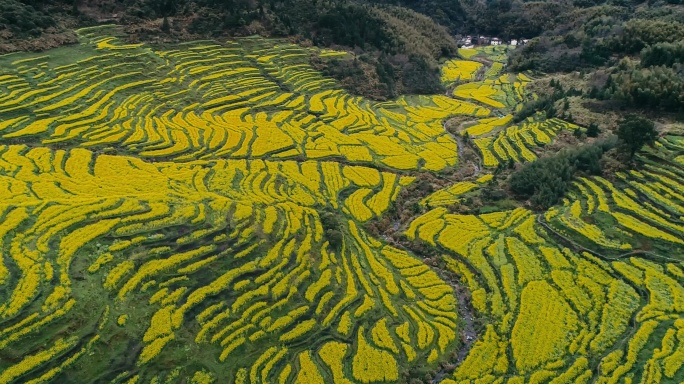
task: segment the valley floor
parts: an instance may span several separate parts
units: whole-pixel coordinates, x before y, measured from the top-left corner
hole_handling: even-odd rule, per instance
[[[284,41],[254,37],[223,41],[195,41],[168,47],[123,43],[115,26],[78,29],[79,45],[35,53],[13,53],[0,58],[0,383],[74,382],[309,383],[442,382],[485,383],[678,382],[684,378],[684,196],[684,136],[674,128],[663,133],[656,145],[637,154],[638,169],[608,177],[579,177],[564,202],[540,214],[522,206],[505,209],[490,206],[473,215],[458,210],[499,179],[498,167],[536,161],[556,138],[584,127],[539,113],[515,125],[511,119],[524,102],[537,97],[527,89],[534,76],[506,72],[507,46],[461,50],[462,58],[444,63],[442,79],[447,95],[407,96],[381,103],[351,95],[311,67],[310,58],[351,57],[351,53],[301,47]],[[402,216],[378,237],[371,228],[392,215]],[[408,190],[419,203],[409,207],[402,203]],[[457,117],[458,129],[445,129],[445,121]],[[428,178],[440,181],[418,188]]]

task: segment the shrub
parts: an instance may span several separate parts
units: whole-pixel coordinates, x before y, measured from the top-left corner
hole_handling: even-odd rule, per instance
[[[598,137],[598,136],[600,133],[600,129],[598,125],[594,123],[591,123],[588,127],[586,133],[588,137]]]

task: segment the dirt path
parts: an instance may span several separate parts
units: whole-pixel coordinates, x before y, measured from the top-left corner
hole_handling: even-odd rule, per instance
[[[451,361],[449,366],[438,371],[432,381],[433,384],[439,384],[444,378],[452,375],[454,370],[462,363],[471,350],[474,344],[478,339],[478,335],[475,329],[475,314],[467,299],[468,293],[467,288],[449,279],[444,279],[453,288],[457,298],[458,304],[458,313],[462,322],[462,326],[460,334],[463,345],[460,348],[455,361]]]
[[[463,158],[463,149],[466,144],[465,143],[462,136],[449,132],[446,128],[446,120],[443,124],[444,129],[457,143],[457,148],[458,158],[461,159]],[[472,177],[478,177],[481,171],[481,165],[478,163],[482,160],[478,157],[476,162],[471,161],[467,164],[471,164],[474,170]],[[476,121],[465,121],[461,123],[457,129],[460,132],[465,124],[471,123]]]
[[[438,371],[432,381],[432,384],[437,384],[452,374],[454,369],[460,365],[469,353],[473,345],[478,339],[478,335],[475,329],[475,314],[467,299],[468,295],[467,288],[456,282],[455,275],[450,279],[442,278],[449,283],[454,290],[458,303],[458,310],[463,326],[460,333],[463,344],[458,353],[455,361],[451,361],[451,365]],[[458,158],[463,159],[463,149],[466,144],[460,134],[455,134],[451,132],[446,128],[447,120],[442,123],[444,130],[456,141]],[[474,81],[481,81],[485,73],[493,63],[488,60],[476,60],[482,63],[485,67]],[[476,162],[469,162],[472,166],[474,170],[472,177],[478,177],[481,172],[482,167],[479,163],[480,159]],[[477,122],[477,119],[460,122],[456,132],[462,131],[467,124],[469,125]],[[389,236],[386,236],[385,240],[394,246],[411,251],[397,242]],[[453,89],[458,85],[448,88],[445,92],[446,96],[457,100],[461,100],[453,95]],[[396,220],[392,225],[394,231],[398,231],[400,227],[400,221]],[[413,253],[422,258],[425,258],[414,250]],[[444,271],[440,267],[437,271]],[[480,104],[475,102],[476,105]]]
[[[460,283],[456,275],[445,268],[434,268],[430,268],[437,273],[441,279],[451,286],[457,299],[458,315],[461,322],[460,336],[463,344],[461,345],[455,360],[449,361],[447,367],[440,369],[433,378],[432,383],[436,384],[452,374],[454,369],[458,367],[463,361],[470,351],[473,345],[478,339],[478,335],[475,329],[475,313],[467,298],[469,295],[468,289]],[[395,220],[392,225],[395,231],[393,236],[387,235],[382,235],[382,239],[388,244],[394,247],[414,254],[423,260],[428,258],[419,252],[402,243],[397,231],[400,226],[400,220]]]
[[[473,177],[477,177],[479,176],[481,171],[481,167],[479,163],[480,161],[479,156],[477,162],[471,162],[472,166],[473,164],[474,172],[472,176]]]
[[[447,120],[446,122],[446,119],[443,123],[443,128],[457,143],[457,149],[458,157],[460,160],[463,156],[463,146],[464,144],[461,136],[460,135],[456,135],[450,132],[446,127]],[[463,124],[462,122],[461,127]]]

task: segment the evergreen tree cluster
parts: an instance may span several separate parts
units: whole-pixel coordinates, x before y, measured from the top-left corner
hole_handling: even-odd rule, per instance
[[[519,170],[513,173],[509,180],[510,190],[521,199],[529,201],[533,208],[543,210],[557,204],[570,187],[574,176],[578,173],[589,175],[598,175],[602,174],[601,158],[606,151],[616,146],[616,138],[612,138],[574,149],[562,151],[552,156],[541,158],[534,162],[527,163]]]
[[[682,36],[682,40],[675,42],[670,42],[658,43],[645,48],[641,52],[641,64],[643,67],[662,66],[672,67],[676,64],[680,64],[684,63],[684,36]]]
[[[625,58],[614,71],[602,95],[603,98],[611,98],[622,101],[632,106],[640,108],[648,108],[666,111],[677,112],[684,111],[684,65],[680,63],[674,64],[670,67],[664,65],[644,67],[637,62]]]
[[[0,0],[0,31],[6,29],[17,37],[21,38],[34,37],[39,36],[45,29],[55,26],[56,23],[53,17],[47,12],[42,12],[34,7],[30,2],[24,2],[16,0]]]
[[[677,7],[646,6],[635,9],[630,5],[600,5],[561,15],[557,19],[555,28],[536,38],[512,55],[509,60],[510,67],[516,70],[536,70],[546,72],[567,72],[600,66],[617,64],[618,59],[627,55],[637,54],[644,49],[662,43],[676,43],[684,38],[684,9]]]

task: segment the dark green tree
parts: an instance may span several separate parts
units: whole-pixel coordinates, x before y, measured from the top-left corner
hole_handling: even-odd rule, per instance
[[[616,144],[612,138],[571,150],[565,150],[548,157],[541,158],[531,163],[527,163],[511,175],[508,181],[509,189],[518,197],[530,201],[533,207],[540,209],[546,209],[555,204],[561,199],[572,184],[572,179],[577,172],[587,175],[600,175],[602,171],[600,160],[605,152],[612,148]]]
[[[648,144],[650,145],[654,143],[657,137],[657,132],[654,123],[650,120],[644,117],[636,115],[629,115],[619,122],[618,126],[617,135],[621,143],[621,146],[631,159],[639,149],[640,150],[644,145]]]
[[[600,130],[599,126],[595,123],[591,123],[588,127],[586,133],[587,136],[590,137],[598,137],[599,133],[600,135]]]
[[[582,133],[581,129],[578,128],[573,131],[573,136],[579,139],[582,137]]]
[[[673,43],[659,43],[648,47],[642,50],[640,55],[641,57],[641,65],[645,67],[662,65],[667,66],[672,66],[676,63],[684,63],[684,40]]]
[[[170,23],[167,16],[164,16],[163,19],[161,30],[166,33],[170,32],[170,27],[171,29]]]

